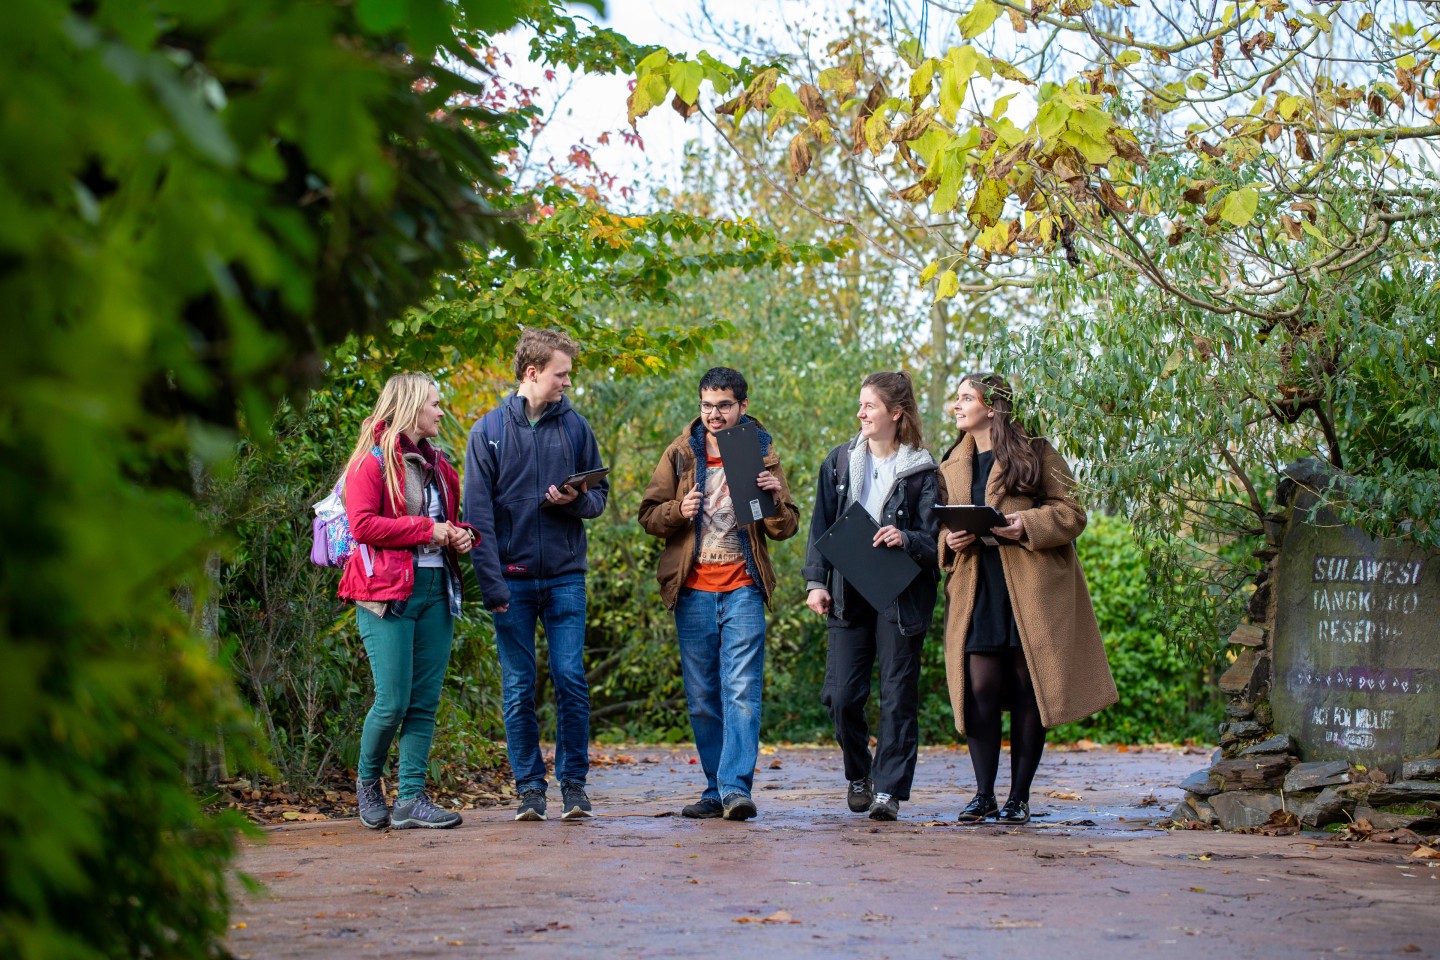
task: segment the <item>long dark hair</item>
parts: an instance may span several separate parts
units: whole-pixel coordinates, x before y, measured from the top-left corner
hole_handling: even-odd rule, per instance
[[[911,377],[903,371],[883,371],[870,374],[862,381],[861,389],[868,387],[876,392],[887,410],[899,410],[902,415],[897,424],[897,438],[900,443],[916,449],[923,449],[922,429]]]
[[[1014,414],[1014,393],[1008,382],[993,371],[963,375],[957,390],[968,382],[974,384],[980,392],[982,401],[993,410],[995,415],[991,420],[990,434],[996,462],[1001,470],[1001,485],[1006,492],[1029,496],[1037,495],[1041,491],[1042,472],[1041,459],[1035,448],[1036,443],[1031,432]],[[963,432],[956,444],[963,440]]]

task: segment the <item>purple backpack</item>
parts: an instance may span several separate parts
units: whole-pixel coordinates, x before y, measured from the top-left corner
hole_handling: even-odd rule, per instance
[[[343,499],[345,480],[343,473],[329,495],[313,505],[315,516],[312,522],[312,546],[310,558],[313,564],[324,567],[344,567],[349,558],[357,551],[357,544],[352,534]],[[372,454],[383,463],[380,447],[372,447]],[[368,551],[363,551],[367,569],[369,565]]]

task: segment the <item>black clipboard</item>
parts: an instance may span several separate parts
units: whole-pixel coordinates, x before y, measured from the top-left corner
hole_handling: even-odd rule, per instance
[[[921,567],[901,548],[875,547],[873,541],[879,526],[859,502],[852,502],[845,512],[816,542],[816,548],[845,579],[878,611],[885,611],[910,584],[921,571]]]
[[[955,532],[967,532],[973,534],[983,543],[988,546],[1016,545],[1018,541],[993,536],[991,532],[994,527],[1008,525],[1009,521],[997,508],[987,505],[949,504],[934,504],[933,509],[943,528]]]
[[[761,451],[757,424],[753,421],[747,421],[715,433],[738,526],[749,525],[776,514],[777,510],[772,494],[758,486],[757,479],[760,473],[766,469]]]

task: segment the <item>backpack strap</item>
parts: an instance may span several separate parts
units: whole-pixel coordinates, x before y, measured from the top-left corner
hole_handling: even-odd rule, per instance
[[[480,423],[482,438],[492,447],[497,468],[503,451],[504,432],[503,415],[503,407],[496,407],[482,416]]]
[[[580,461],[584,446],[584,435],[580,425],[580,419],[573,409],[569,409],[561,416],[562,426],[572,447],[572,459],[576,470],[580,470]]]

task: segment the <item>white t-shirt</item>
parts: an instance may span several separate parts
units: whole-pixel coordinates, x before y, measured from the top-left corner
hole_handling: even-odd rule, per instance
[[[867,449],[865,461],[865,472],[862,484],[860,499],[861,504],[877,523],[882,523],[882,514],[886,497],[894,485],[898,466],[898,451],[885,459],[875,458],[872,452]]]

